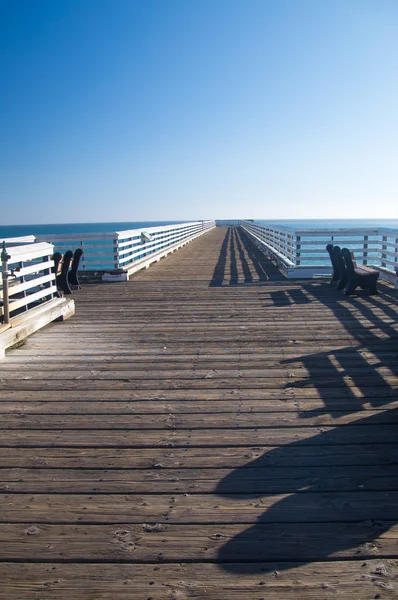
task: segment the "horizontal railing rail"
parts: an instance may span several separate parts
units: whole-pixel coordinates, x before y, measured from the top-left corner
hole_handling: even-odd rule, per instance
[[[7,238],[0,238],[0,241],[1,245],[4,241],[5,243],[7,248],[14,246],[26,244],[33,243],[37,240],[35,235],[28,235],[26,236],[22,236]]]
[[[398,229],[376,228],[369,228],[363,227],[355,228],[317,229],[291,229],[287,227],[271,226],[265,226],[250,222],[245,222],[240,225],[256,244],[262,250],[277,263],[287,277],[309,277],[331,273],[330,258],[325,246],[330,243],[343,247],[347,247],[354,252],[357,264],[371,265],[380,269],[387,279],[396,278],[398,271]]]
[[[55,275],[52,270],[54,266],[52,258],[54,247],[48,243],[28,243],[24,245],[7,247],[4,241],[1,257],[2,263],[2,277],[0,283],[0,321],[5,324],[9,323],[10,319],[22,312],[26,312],[51,299],[58,296]]]
[[[73,250],[77,247],[82,247],[83,253],[80,265],[81,270],[90,271],[128,270],[137,263],[149,257],[181,243],[192,239],[215,227],[215,220],[207,220],[163,226],[150,227],[146,229],[138,229],[110,232],[46,235],[37,236],[37,240],[50,242],[54,245],[56,250],[62,253],[69,249]]]

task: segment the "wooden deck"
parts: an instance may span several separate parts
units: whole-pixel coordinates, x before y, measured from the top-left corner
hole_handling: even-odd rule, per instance
[[[218,228],[125,283],[88,285],[74,294],[77,314],[67,322],[53,324],[28,339],[23,347],[10,351],[0,365],[1,432],[0,595],[1,600],[278,600],[398,598],[398,449],[397,442],[398,336],[396,290],[382,284],[377,298],[362,293],[347,299],[322,280],[289,282],[234,229]]]

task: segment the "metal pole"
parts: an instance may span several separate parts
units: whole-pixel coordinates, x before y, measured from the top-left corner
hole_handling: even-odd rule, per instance
[[[6,250],[6,245],[4,240],[1,254],[2,268],[3,295],[4,324],[9,324],[9,304],[8,281],[8,261],[11,257],[8,254]]]

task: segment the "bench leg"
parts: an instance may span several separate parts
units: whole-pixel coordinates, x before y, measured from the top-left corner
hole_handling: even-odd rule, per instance
[[[72,292],[69,285],[67,276],[65,276],[62,272],[56,279],[57,287],[62,290],[62,291],[65,295],[69,295],[73,293]]]
[[[372,281],[369,286],[369,294],[372,295],[376,295],[378,294],[377,285],[377,281]]]
[[[348,278],[346,276],[342,276],[338,283],[337,290],[341,291],[342,290],[345,288],[348,282]]]
[[[345,296],[349,296],[355,292],[357,285],[357,283],[353,281],[350,281],[347,286],[345,292]]]
[[[73,271],[75,270],[70,270],[68,273],[68,282],[69,286],[73,289],[81,289],[81,286],[78,279],[77,272]]]

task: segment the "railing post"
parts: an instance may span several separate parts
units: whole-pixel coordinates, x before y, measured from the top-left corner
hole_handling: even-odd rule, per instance
[[[114,268],[117,269],[118,269],[120,265],[119,262],[119,253],[118,242],[118,238],[115,238],[113,241],[113,252]]]
[[[81,270],[86,270],[85,261],[85,253],[84,240],[80,240],[80,244],[82,252],[81,259]]]
[[[9,277],[8,270],[8,261],[11,257],[7,253],[5,241],[3,241],[3,245],[1,254],[2,268],[3,297],[4,323],[7,324],[9,323],[9,301],[8,278]]]
[[[23,269],[24,265],[23,261],[20,261],[19,264],[19,271],[21,271]],[[25,283],[25,278],[24,276],[20,276],[19,279],[20,283]],[[28,304],[26,303],[23,308],[24,311],[26,312],[28,309]],[[27,293],[25,289],[22,293],[24,298],[28,297],[27,296]]]
[[[53,281],[50,280],[50,281],[44,284],[44,288],[51,288],[54,282],[56,285],[56,274],[54,270],[53,272],[53,268],[49,267],[49,268],[44,270],[44,274],[49,275],[54,274]],[[46,256],[43,256],[42,261],[43,263],[52,261],[53,259],[53,253]],[[53,292],[44,298],[47,301],[49,301],[58,295],[58,294]],[[28,308],[26,304],[24,309],[28,310]],[[20,263],[21,269],[24,263]]]
[[[363,265],[367,265],[368,249],[368,235],[364,235],[363,252]]]
[[[396,263],[394,269],[397,276],[398,276],[398,258],[396,255],[394,258],[394,262]],[[395,242],[394,251],[395,255],[398,251],[398,238],[395,238]]]
[[[296,234],[296,266],[299,266],[301,262],[301,236],[297,236]]]
[[[383,267],[387,267],[387,263],[386,262],[387,256],[386,252],[382,252],[387,250],[387,236],[382,235],[382,251],[381,266]]]

